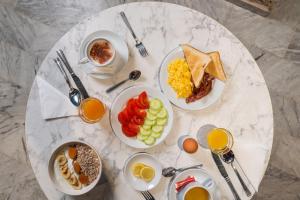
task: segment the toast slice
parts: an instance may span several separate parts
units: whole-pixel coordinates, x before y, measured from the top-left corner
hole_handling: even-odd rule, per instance
[[[182,44],[181,46],[183,50],[185,58],[189,67],[191,73],[193,85],[197,88],[199,88],[204,74],[205,70],[209,65],[213,65],[213,62],[210,56],[209,55],[198,50],[187,44]]]
[[[218,79],[222,81],[226,81],[226,75],[221,61],[219,52],[218,51],[214,51],[207,54],[211,57],[212,61],[212,64],[211,64],[205,68],[205,72],[209,73],[209,74]]]

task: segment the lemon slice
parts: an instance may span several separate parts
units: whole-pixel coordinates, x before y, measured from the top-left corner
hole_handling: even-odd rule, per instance
[[[132,167],[132,172],[135,177],[140,178],[140,171],[146,166],[142,163],[135,163]]]
[[[154,179],[155,173],[155,172],[153,168],[148,166],[143,167],[140,171],[140,176],[144,181],[148,182],[152,181],[153,177]]]

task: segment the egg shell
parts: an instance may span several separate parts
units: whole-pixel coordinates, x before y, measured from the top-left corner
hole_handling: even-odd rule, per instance
[[[186,139],[185,139],[183,143],[183,147],[184,151],[186,151],[188,153],[194,153],[196,152],[198,148],[198,144],[196,140],[192,138],[188,138]]]

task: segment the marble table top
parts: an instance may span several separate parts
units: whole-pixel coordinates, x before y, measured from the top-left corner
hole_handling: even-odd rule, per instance
[[[195,136],[197,131],[202,125],[210,123],[220,127],[224,127],[231,131],[235,140],[233,149],[240,164],[256,189],[258,188],[269,161],[273,139],[273,116],[270,96],[264,78],[256,63],[248,51],[241,42],[224,27],[206,15],[185,7],[166,3],[143,2],[126,4],[111,8],[103,11],[97,15],[87,19],[75,26],[58,41],[47,55],[40,68],[38,74],[52,85],[67,95],[68,89],[63,79],[52,60],[56,55],[55,50],[63,48],[71,64],[89,91],[90,95],[99,97],[109,106],[110,102],[122,88],[108,95],[104,92],[107,87],[127,77],[128,72],[135,68],[143,71],[143,77],[137,82],[158,88],[157,74],[160,63],[165,55],[181,43],[188,43],[205,52],[219,50],[228,78],[222,97],[215,104],[204,110],[193,112],[184,111],[174,107],[174,126],[168,138],[160,145],[146,151],[157,157],[164,167],[172,166],[177,167],[203,163],[205,170],[212,175],[218,185],[219,199],[234,199],[225,181],[220,175],[208,151],[200,148],[196,154],[190,155],[180,151],[177,145],[177,139],[183,134],[189,134]],[[27,107],[26,120],[26,139],[29,158],[34,172],[41,187],[49,199],[140,199],[139,194],[132,189],[126,183],[122,174],[122,168],[126,159],[138,150],[125,145],[113,134],[109,124],[108,114],[100,123],[90,125],[81,121],[79,117],[70,117],[52,120],[44,120],[41,116],[40,100],[36,80],[32,87]],[[102,156],[104,171],[104,175],[95,189],[88,194],[78,197],[65,196],[54,187],[48,175],[48,161],[54,148],[65,140],[79,140],[83,140],[93,145]],[[87,35],[98,30],[110,30],[120,35],[127,43],[130,52],[129,61],[122,71],[109,80],[97,80],[86,75],[83,71],[82,66],[77,66],[80,44]],[[150,56],[145,59],[140,56],[134,45],[134,41],[119,15],[119,11],[124,11],[136,32],[147,48]],[[167,199],[167,187],[170,179],[163,178],[159,185],[151,191],[157,199]],[[242,199],[249,199],[243,192],[231,169],[228,168],[232,181],[237,188]],[[130,83],[123,86],[128,87]]]

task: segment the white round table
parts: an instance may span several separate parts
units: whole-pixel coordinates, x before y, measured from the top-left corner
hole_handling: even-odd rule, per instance
[[[225,181],[221,176],[211,157],[210,152],[204,149],[200,148],[196,154],[190,155],[180,151],[177,145],[177,139],[183,134],[189,134],[194,137],[198,129],[205,124],[212,124],[229,129],[233,134],[235,141],[233,149],[242,167],[254,186],[258,188],[267,167],[271,151],[273,139],[273,119],[272,108],[269,93],[264,79],[256,63],[248,51],[238,39],[224,27],[206,15],[185,7],[166,3],[143,2],[126,4],[111,8],[85,20],[74,27],[57,42],[46,57],[37,74],[67,95],[67,86],[52,60],[56,55],[55,51],[60,48],[64,49],[65,53],[74,69],[80,77],[91,95],[99,97],[105,101],[108,105],[122,88],[107,96],[104,91],[107,87],[127,76],[128,72],[134,68],[141,69],[143,76],[138,82],[142,84],[158,87],[157,73],[161,61],[168,52],[182,43],[188,43],[205,52],[218,50],[225,65],[225,70],[228,76],[225,89],[222,96],[215,104],[204,110],[193,112],[187,112],[174,107],[174,126],[170,134],[162,144],[146,151],[157,157],[164,167],[172,166],[177,167],[203,163],[205,170],[212,175],[218,186],[221,195],[220,199],[234,199]],[[78,199],[110,199],[131,200],[140,199],[139,195],[126,183],[122,174],[122,168],[126,159],[138,150],[125,145],[114,135],[110,127],[107,114],[101,122],[93,125],[83,123],[79,117],[69,117],[52,120],[43,120],[41,113],[41,105],[36,80],[33,84],[28,102],[26,117],[26,139],[29,157],[34,172],[41,187],[49,199],[77,199],[78,197],[65,196],[54,187],[48,175],[48,160],[54,147],[66,139],[83,140],[95,146],[102,157],[104,168],[104,176],[96,188],[90,193]],[[130,54],[128,64],[113,79],[105,80],[97,80],[86,75],[77,63],[79,58],[79,48],[82,41],[87,35],[98,30],[110,30],[120,35],[127,42]],[[124,10],[136,33],[142,40],[150,54],[147,58],[141,57],[134,45],[134,41],[118,13]],[[158,199],[167,199],[166,195],[169,179],[163,178],[161,182],[151,193]],[[229,173],[242,199],[248,199],[242,190],[234,174]],[[129,84],[122,86],[127,88]]]

